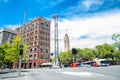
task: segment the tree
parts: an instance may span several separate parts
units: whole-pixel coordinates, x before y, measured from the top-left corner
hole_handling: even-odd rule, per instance
[[[13,40],[11,44],[8,42],[4,42],[6,43],[2,44],[2,47],[5,52],[4,53],[4,61],[3,59],[4,64],[6,64],[10,69],[10,67],[14,61],[18,61],[19,59],[20,45],[22,42],[22,38],[21,37],[17,35]],[[24,49],[23,59],[24,58],[25,58],[27,47],[27,45],[23,44],[24,46],[23,50]]]
[[[5,55],[4,57],[5,52],[3,48],[1,46],[0,48],[0,66],[3,70],[3,67],[2,67],[4,63],[4,61]]]
[[[72,59],[72,55],[71,50],[67,52],[62,52],[59,56],[61,60],[62,65],[63,64],[66,64],[71,63]]]
[[[5,68],[6,64],[5,65],[6,62],[5,57],[8,52],[9,44],[10,46],[9,42],[6,42],[0,46],[0,66],[3,68]]]
[[[101,45],[97,45],[95,48],[95,54],[97,58],[108,58],[111,59],[109,58],[113,59],[114,57],[115,48],[111,45],[106,43],[105,43]]]
[[[117,60],[120,59],[120,34],[113,34],[112,39],[113,40],[115,41],[113,44],[116,49],[114,56],[116,60],[117,58]]]
[[[120,34],[113,34],[112,39],[113,40],[115,41],[114,46],[118,48],[119,51],[120,49]]]
[[[82,58],[86,60],[92,60],[95,56],[92,51],[92,50],[88,48],[84,48],[82,51]]]
[[[78,60],[76,61],[81,61],[83,58],[83,50],[79,48],[77,50],[78,54],[75,55],[75,58]]]

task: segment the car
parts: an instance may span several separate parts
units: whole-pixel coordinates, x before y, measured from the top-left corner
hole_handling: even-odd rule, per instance
[[[92,65],[94,67],[100,67],[100,65],[99,65],[95,62],[93,62]]]

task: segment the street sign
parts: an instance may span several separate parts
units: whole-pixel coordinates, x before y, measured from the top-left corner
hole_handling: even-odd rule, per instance
[[[20,49],[23,49],[24,47],[25,46],[21,44],[20,47]]]

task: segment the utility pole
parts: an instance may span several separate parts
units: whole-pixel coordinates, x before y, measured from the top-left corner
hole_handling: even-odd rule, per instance
[[[22,75],[21,74],[21,62],[23,51],[23,44],[21,44],[20,47],[20,52],[19,61],[19,65],[18,76]],[[24,28],[26,19],[26,10],[24,13],[24,23],[22,27],[22,40],[24,37],[23,36],[24,32]]]
[[[19,65],[18,76],[22,75],[21,74],[21,60],[23,52],[23,45],[20,45],[20,54]]]
[[[55,58],[54,65],[57,66],[59,65],[59,62],[57,56],[59,53],[59,48],[58,35],[58,15],[57,14],[53,16],[54,20],[54,48]]]

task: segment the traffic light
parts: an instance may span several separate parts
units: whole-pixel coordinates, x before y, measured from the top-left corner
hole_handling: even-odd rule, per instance
[[[51,53],[51,56],[53,56],[53,53]]]
[[[20,49],[20,55],[24,54],[23,53],[23,49]]]
[[[73,55],[77,54],[77,50],[74,48],[72,48],[72,53]]]

